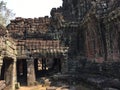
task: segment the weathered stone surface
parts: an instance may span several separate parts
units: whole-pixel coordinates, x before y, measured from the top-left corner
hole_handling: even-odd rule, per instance
[[[46,15],[46,17],[40,18],[33,18],[35,19],[30,18],[26,19],[26,18],[17,17],[15,20],[11,20],[11,22],[7,27],[7,28],[9,31],[12,37],[18,39],[24,39],[28,37],[29,38],[40,38],[38,39],[43,38],[45,38],[45,34],[48,30],[48,27],[50,23],[50,17],[49,19]]]
[[[5,81],[1,80],[0,83],[0,90],[6,89],[5,88],[6,86]]]
[[[1,88],[0,90],[1,90],[5,87],[8,87],[10,89],[15,90],[16,77],[16,59],[15,60],[13,59],[17,57],[16,56],[17,52],[16,54],[16,45],[13,39],[9,36],[9,31],[8,33],[7,29],[0,25],[0,31],[1,29],[0,38],[0,79],[4,80],[3,84],[1,80],[0,88]],[[15,63],[13,63],[14,61],[15,61]]]
[[[120,72],[119,68],[120,68],[120,33],[120,1],[118,0],[63,0],[63,4],[62,7],[56,8],[58,9],[54,8],[51,10],[51,17],[34,18],[34,19],[29,18],[27,19],[19,17],[14,20],[11,20],[11,22],[7,27],[8,31],[10,32],[10,36],[16,40],[17,45],[17,49],[21,56],[19,56],[25,59],[28,57],[22,57],[23,54],[27,56],[31,56],[32,55],[35,57],[40,57],[41,55],[40,53],[45,54],[41,57],[48,57],[50,52],[50,56],[55,58],[58,57],[62,59],[62,71],[65,73],[73,74],[80,73],[99,74],[104,76],[111,77],[119,78]],[[27,62],[28,67],[27,68],[28,85],[33,85],[35,81],[34,60],[32,62],[30,61]],[[12,44],[10,42],[7,37],[7,39],[6,43],[8,48],[6,49],[2,47],[3,50],[4,49],[11,52],[3,52],[1,53],[6,55],[4,56],[11,57],[11,53],[12,51],[12,57],[13,55],[18,53],[13,53],[16,49],[16,48],[11,49]],[[113,85],[118,88],[119,88],[119,82],[118,82],[114,80],[108,83],[109,86]],[[98,84],[104,81],[105,80],[94,80],[94,78],[89,78],[88,82],[89,81],[93,83],[97,83]],[[5,35],[6,36],[4,31],[2,26],[0,29],[1,33],[0,34],[1,36]],[[15,81],[16,76],[14,79],[15,74],[13,74],[12,73],[12,79]],[[10,70],[15,73],[15,68]],[[8,79],[6,83],[10,83]],[[15,67],[15,63],[14,62],[13,67]],[[11,73],[9,69],[8,74]],[[2,43],[1,43],[1,47],[4,44]],[[115,85],[111,83],[116,83]],[[45,81],[48,82],[49,84],[49,81]],[[0,41],[3,42],[5,41]]]
[[[89,0],[76,0],[78,1],[72,0],[63,0],[63,6],[57,9],[53,9],[51,10],[52,20],[53,27],[57,28],[58,32],[60,31],[63,33],[65,33],[60,38],[64,45],[68,46],[69,48],[69,58],[73,59],[68,61],[68,62],[72,71],[75,71],[76,65],[76,64],[72,65],[70,64],[76,62],[76,58],[80,64],[83,59],[80,57],[84,57],[86,58],[86,62],[94,62],[98,63],[109,62],[119,62],[119,56],[120,58],[119,49],[119,33],[120,29],[119,24],[120,20],[119,19],[119,10],[120,4],[119,0],[95,0],[97,1]],[[53,22],[56,21],[56,23]],[[56,25],[57,27],[54,26]]]
[[[27,60],[27,85],[30,86],[34,86],[36,82],[35,73],[35,72],[34,68],[35,70],[34,65],[34,60],[31,56],[30,58],[27,58],[30,60]]]

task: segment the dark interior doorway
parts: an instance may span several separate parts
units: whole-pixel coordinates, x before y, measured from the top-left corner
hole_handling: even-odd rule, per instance
[[[26,86],[27,84],[27,64],[26,59],[20,59],[18,60],[17,61],[17,81],[21,84],[19,85]]]
[[[7,86],[11,85],[12,84],[12,80],[13,76],[12,77],[13,71],[13,59],[11,58],[4,58],[3,61],[3,63],[1,71],[1,78],[0,76],[1,80],[5,80]]]
[[[54,58],[53,61],[54,61],[52,67],[53,71],[57,72],[55,73],[61,72],[61,62],[60,58]]]
[[[34,61],[34,65],[36,78],[43,77],[46,75],[46,59],[44,58],[38,58],[40,59],[35,59]]]
[[[51,59],[47,58],[48,59],[44,58],[40,58],[42,59],[36,59],[34,63],[35,65],[34,64],[35,68],[36,78],[43,77],[55,74],[56,73],[62,72],[61,71],[61,59],[59,58],[55,58]]]

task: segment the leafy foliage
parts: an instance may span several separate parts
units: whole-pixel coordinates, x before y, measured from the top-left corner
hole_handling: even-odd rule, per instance
[[[13,10],[7,8],[6,5],[7,3],[3,1],[0,1],[0,24],[4,25],[5,27],[9,22],[9,20],[13,17],[14,17],[15,14],[11,11]]]

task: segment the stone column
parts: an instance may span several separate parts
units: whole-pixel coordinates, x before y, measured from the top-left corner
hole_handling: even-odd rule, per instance
[[[0,57],[0,79],[1,77],[1,71],[3,63],[3,57]]]
[[[42,70],[46,70],[46,58],[43,58],[42,61]]]
[[[13,66],[12,79],[12,90],[15,90],[15,86],[17,82],[17,78],[16,69],[16,58],[14,58],[13,62]]]
[[[27,84],[28,86],[35,85],[36,79],[35,74],[34,61],[33,57],[29,57],[31,58],[28,58],[27,63]]]
[[[68,54],[64,55],[61,67],[61,71],[63,74],[68,72],[68,55],[66,55]]]

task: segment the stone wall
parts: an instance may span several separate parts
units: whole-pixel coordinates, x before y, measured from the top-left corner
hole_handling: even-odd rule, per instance
[[[80,62],[79,63],[80,65],[76,64],[72,65],[70,63],[70,67],[73,68],[77,68],[76,66],[80,67],[82,62],[85,63],[84,61],[87,59],[86,63],[87,62],[94,62],[98,63],[111,62],[119,62],[120,55],[119,52],[120,52],[119,47],[119,34],[120,26],[119,28],[120,20],[120,11],[119,9],[120,5],[120,1],[118,0],[63,0],[63,6],[59,8],[51,10],[53,22],[56,20],[56,21],[55,25],[59,27],[57,28],[58,32],[62,31],[58,34],[61,35],[61,42],[69,47],[69,53],[68,51],[69,57],[68,63]],[[58,22],[60,22],[59,24],[58,26]],[[60,34],[62,33],[63,35]]]
[[[111,29],[110,28],[108,25],[111,23],[109,23],[107,17],[112,14],[109,13],[113,12],[115,13],[112,13],[117,15],[109,17],[109,19],[114,17],[118,20],[112,20],[112,22],[113,24],[109,26],[114,27],[111,32],[119,31],[119,28],[115,28],[115,26],[118,27],[119,21],[119,14],[116,14],[117,10],[119,11],[117,8],[119,7],[118,2],[119,4],[119,0],[116,1],[112,0],[107,1],[107,0],[96,1],[88,0],[90,1],[83,0],[79,0],[75,1],[71,0],[63,0],[63,6],[61,8],[61,12],[58,7],[58,11],[56,10],[57,13],[59,13],[63,12],[63,14],[62,14],[65,21],[64,20],[63,24],[65,27],[65,28],[61,26],[61,31],[68,34],[70,37],[68,37],[64,35],[64,37],[68,39],[71,37],[73,37],[75,37],[71,39],[71,41],[72,45],[74,41],[75,46],[73,45],[71,46],[74,46],[73,49],[77,49],[81,48],[80,46],[82,46],[81,44],[87,45],[83,48],[87,51],[86,52],[85,56],[86,54],[89,58],[92,56],[94,56],[95,59],[95,54],[100,53],[105,54],[105,47],[110,48],[108,45],[107,47],[103,41],[104,38],[109,39],[107,38],[111,36],[109,36],[105,34],[109,34],[109,30],[108,32],[106,31]],[[74,18],[78,19],[77,20],[76,22],[75,20],[69,21],[65,20],[67,19],[65,14],[64,16],[64,12],[67,11],[69,11],[70,14],[69,15],[66,13],[68,15],[67,17],[72,17],[71,14],[73,14]],[[57,16],[57,19],[61,17],[59,16]],[[77,43],[75,41],[76,39],[79,43]],[[52,13],[53,17],[54,17],[55,13],[54,16]],[[76,14],[77,16],[77,17],[75,16]],[[76,26],[76,27],[74,26],[75,24]],[[114,31],[113,29],[116,29]],[[101,56],[104,57],[104,55]],[[82,33],[83,35],[80,34]],[[104,50],[101,49],[103,48]],[[62,19],[61,21],[63,21]],[[110,43],[112,43],[111,41]],[[79,46],[77,45],[81,45]],[[88,52],[88,56],[87,54]],[[112,6],[114,7],[111,7]],[[77,33],[79,34],[76,34]],[[63,41],[64,43],[64,40]],[[82,41],[79,41],[80,40]],[[86,41],[83,41],[84,40]],[[79,51],[78,52],[79,54]]]
[[[11,22],[7,27],[7,28],[9,31],[12,37],[18,39],[33,38],[40,38],[38,39],[43,38],[45,38],[45,35],[48,30],[48,27],[50,23],[50,18],[46,16],[47,17],[33,18],[35,19],[30,18],[26,19],[26,18],[17,17],[15,20],[11,20]]]

